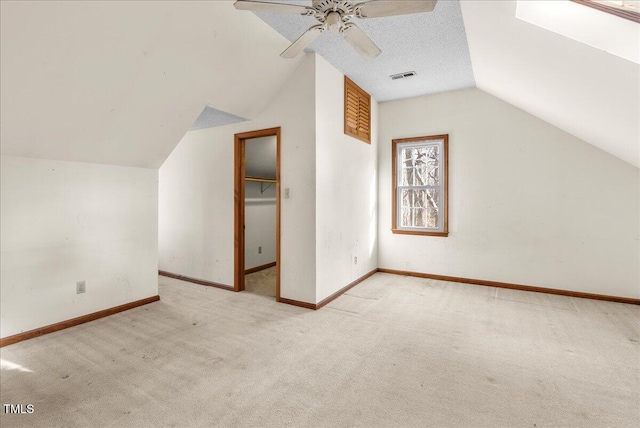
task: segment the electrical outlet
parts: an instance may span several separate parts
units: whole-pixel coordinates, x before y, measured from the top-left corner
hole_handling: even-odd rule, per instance
[[[262,248],[260,245],[258,248],[258,254],[262,254]]]
[[[357,256],[353,256],[354,265],[357,265],[358,261]]]
[[[86,281],[78,281],[76,284],[76,294],[86,293]]]

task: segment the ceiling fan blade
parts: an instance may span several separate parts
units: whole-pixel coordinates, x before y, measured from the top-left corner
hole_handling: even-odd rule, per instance
[[[260,11],[285,14],[308,15],[313,15],[313,9],[303,6],[292,4],[275,3],[247,0],[239,0],[234,3],[235,8],[239,10]]]
[[[317,38],[325,29],[324,25],[317,25],[311,27],[304,33],[279,56],[290,59],[295,57],[301,52]]]
[[[427,12],[432,12],[438,0],[397,0],[393,1],[383,0],[373,0],[368,2],[355,4],[355,15],[359,18],[371,18]]]
[[[345,39],[359,54],[368,59],[372,59],[378,56],[381,52],[380,48],[363,32],[363,30],[354,24],[348,22],[341,31]]]

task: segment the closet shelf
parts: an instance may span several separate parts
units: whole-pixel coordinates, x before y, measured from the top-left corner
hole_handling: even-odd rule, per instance
[[[245,198],[245,203],[251,204],[266,203],[276,203],[276,198]]]

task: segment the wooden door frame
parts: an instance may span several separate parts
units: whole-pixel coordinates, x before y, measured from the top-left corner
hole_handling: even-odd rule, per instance
[[[281,215],[280,178],[280,163],[281,127],[272,128],[235,134],[234,149],[234,264],[234,291],[238,292],[244,290],[245,276],[245,232],[244,228],[245,212],[245,172],[246,152],[245,141],[249,139],[272,136],[276,136],[276,182],[276,301],[280,302],[280,237]]]

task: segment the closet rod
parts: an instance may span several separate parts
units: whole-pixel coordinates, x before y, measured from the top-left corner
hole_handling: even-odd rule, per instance
[[[258,182],[262,182],[275,183],[278,181],[275,179],[269,179],[250,177],[245,177],[245,180],[247,181]]]

